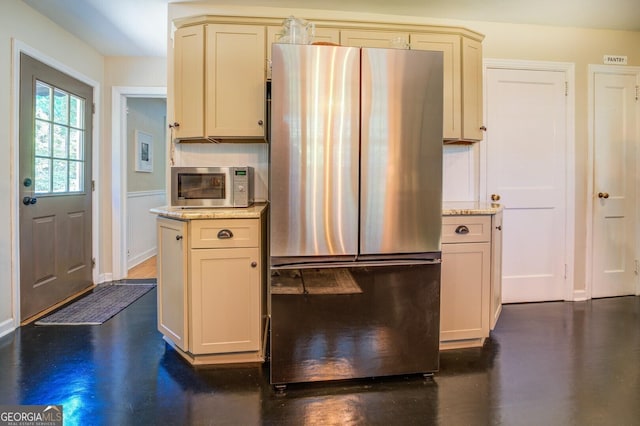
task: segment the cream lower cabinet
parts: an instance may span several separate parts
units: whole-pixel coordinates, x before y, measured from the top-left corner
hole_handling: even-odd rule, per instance
[[[202,219],[184,222],[165,218],[158,218],[160,246],[158,288],[158,319],[159,329],[184,358],[193,364],[208,364],[242,362],[259,362],[264,360],[263,346],[265,323],[265,299],[262,273],[262,248],[264,231],[261,219]]]
[[[492,266],[491,270],[492,274],[491,279],[491,297],[490,306],[491,320],[490,329],[493,330],[501,313],[502,307],[502,237],[503,213],[501,211],[492,216],[492,249],[491,256]]]
[[[492,231],[496,215],[443,216],[441,298],[440,339],[440,349],[448,349],[481,346],[497,319],[501,305],[499,287],[500,281],[497,277],[493,282],[492,277],[497,273],[492,270],[499,264],[492,261],[494,240]]]
[[[190,267],[191,275],[191,332],[192,337],[191,352],[196,355],[253,351],[259,351],[261,342],[260,277],[258,266],[259,248],[207,249],[191,249]]]
[[[158,330],[177,347],[182,350],[188,350],[189,346],[188,320],[188,300],[187,273],[188,251],[187,240],[188,222],[160,217],[157,221],[158,249],[159,253],[157,265],[158,272],[157,301],[158,310],[157,315]]]

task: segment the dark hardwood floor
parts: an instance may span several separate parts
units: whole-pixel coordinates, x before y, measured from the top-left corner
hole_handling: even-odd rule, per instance
[[[199,425],[208,424],[253,425],[257,424],[326,425],[364,424],[368,425],[425,424],[460,425],[627,425],[640,424],[640,297],[624,297],[572,303],[559,302],[515,305],[506,305],[494,332],[483,348],[441,352],[440,371],[431,380],[418,376],[409,376],[327,383],[290,385],[284,393],[278,393],[268,384],[268,365],[193,369],[164,343],[156,329],[155,289],[101,326],[25,326],[0,339],[0,404],[63,404],[66,425]]]

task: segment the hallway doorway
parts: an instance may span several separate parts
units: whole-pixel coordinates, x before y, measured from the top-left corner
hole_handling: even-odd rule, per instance
[[[155,219],[148,212],[149,208],[166,204],[166,176],[168,145],[166,127],[166,87],[114,87],[112,95],[112,154],[113,159],[112,176],[112,203],[113,207],[112,228],[112,251],[113,267],[112,280],[127,278],[129,268],[155,255]],[[144,106],[146,99],[150,105],[159,101],[164,102],[164,117],[154,127],[160,126],[163,132],[150,130],[148,114],[139,112],[149,108]],[[141,158],[141,152],[144,143],[154,147],[145,153],[150,157]],[[135,122],[129,123],[129,119],[133,116],[134,108],[139,116]]]

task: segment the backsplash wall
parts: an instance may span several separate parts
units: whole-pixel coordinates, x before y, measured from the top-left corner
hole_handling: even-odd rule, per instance
[[[269,147],[267,143],[235,143],[221,144],[185,143],[176,145],[173,157],[175,166],[188,166],[192,167],[201,166],[252,166],[255,170],[255,201],[265,201],[268,197]],[[477,201],[479,188],[477,143],[472,145],[443,145],[443,201]]]

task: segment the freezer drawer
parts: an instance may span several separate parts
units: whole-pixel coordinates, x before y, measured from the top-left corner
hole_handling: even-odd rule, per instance
[[[434,372],[439,368],[440,263],[423,265],[365,267],[361,268],[312,270],[272,270],[271,289],[271,345],[270,367],[272,384],[280,384]]]

